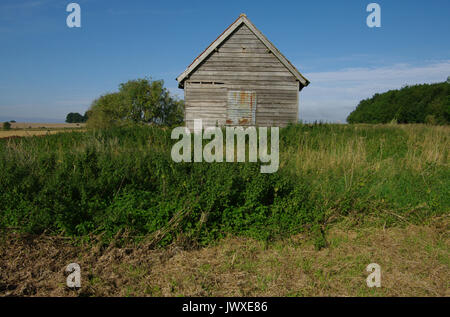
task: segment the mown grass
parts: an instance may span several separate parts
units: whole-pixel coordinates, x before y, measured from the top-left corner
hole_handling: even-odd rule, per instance
[[[326,234],[330,224],[344,221],[349,226],[370,226],[385,227],[427,223],[429,219],[448,214],[450,203],[450,172],[448,164],[449,127],[417,125],[293,125],[282,129],[280,135],[280,170],[273,174],[261,174],[257,163],[174,163],[170,156],[171,145],[170,130],[156,127],[132,127],[82,133],[74,132],[40,137],[0,140],[0,226],[32,233],[46,233],[78,237],[101,236],[107,240],[124,233],[137,239],[151,239],[155,244],[164,245],[174,242],[205,245],[229,236],[245,236],[264,241],[270,241],[304,232],[312,233],[317,249],[328,244]]]

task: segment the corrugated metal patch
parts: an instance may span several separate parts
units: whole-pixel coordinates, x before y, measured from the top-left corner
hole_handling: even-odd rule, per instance
[[[255,125],[256,109],[256,92],[250,91],[228,91],[227,106],[227,116],[226,125]]]

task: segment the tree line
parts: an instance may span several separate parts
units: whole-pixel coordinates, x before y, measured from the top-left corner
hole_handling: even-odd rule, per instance
[[[450,81],[432,84],[423,84],[411,86],[407,86],[398,90],[391,90],[387,92],[375,95],[371,98],[360,101],[356,108],[347,118],[347,123],[388,123],[392,122],[403,123],[450,124]]]

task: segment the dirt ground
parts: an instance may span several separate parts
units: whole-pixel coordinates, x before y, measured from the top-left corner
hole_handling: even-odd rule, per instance
[[[119,247],[113,243],[108,246],[97,244],[74,244],[65,238],[58,237],[21,235],[6,231],[1,233],[0,250],[0,296],[450,296],[450,269],[449,254],[450,247],[448,219],[439,218],[427,225],[419,226],[410,225],[404,228],[372,228],[353,230],[336,227],[328,233],[328,247],[317,251],[307,236],[297,236],[290,239],[266,244],[251,239],[237,238],[228,238],[206,248],[185,248],[175,244],[163,249],[154,249],[144,242]],[[66,266],[73,261],[81,266],[81,288],[73,291],[66,286]],[[368,263],[374,263],[381,265],[381,288],[369,288],[366,283]]]

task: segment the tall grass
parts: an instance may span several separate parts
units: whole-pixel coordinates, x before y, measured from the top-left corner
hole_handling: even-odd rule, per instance
[[[280,131],[280,170],[273,174],[260,174],[259,163],[174,163],[170,156],[171,145],[170,130],[156,127],[127,127],[101,131],[75,132],[39,137],[0,140],[0,226],[36,233],[46,232],[73,236],[100,235],[108,239],[123,231],[135,236],[151,236],[161,245],[177,240],[205,244],[227,235],[244,235],[267,240],[307,230],[315,235],[319,246],[324,244],[323,234],[330,223],[345,220],[360,224],[389,226],[406,223],[422,223],[432,216],[448,214],[450,203],[450,172],[448,164],[449,126],[436,127],[420,125],[320,125],[291,125]]]

